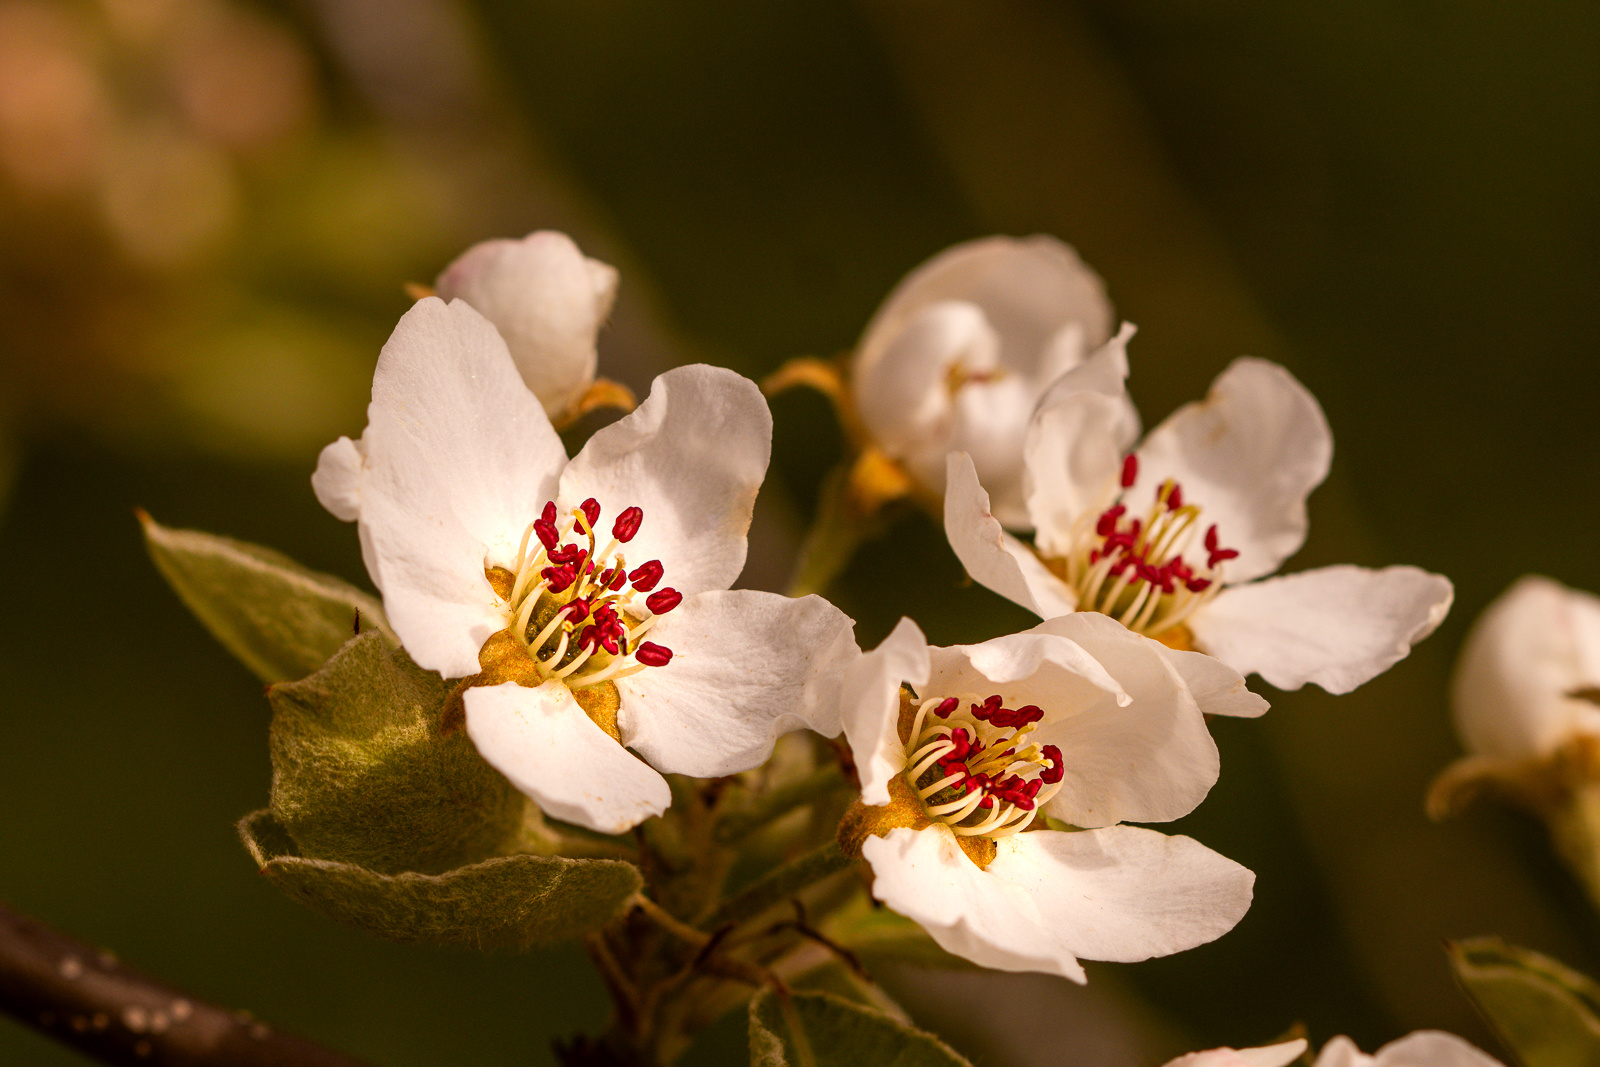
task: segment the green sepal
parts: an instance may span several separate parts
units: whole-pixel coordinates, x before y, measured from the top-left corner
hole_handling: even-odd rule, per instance
[[[302,678],[320,667],[357,629],[377,628],[392,643],[397,643],[377,600],[338,578],[309,570],[274,550],[216,535],[161,526],[142,511],[138,513],[151,559],[183,602],[228,650],[266,683]]]
[[[1480,937],[1447,944],[1447,951],[1456,974],[1466,991],[1524,1067],[1600,1067],[1600,984],[1553,959],[1492,937]]]
[[[267,694],[273,710],[270,737],[273,772],[270,811],[296,842],[300,855],[355,864],[382,873],[437,873],[495,855],[522,830],[527,799],[479,755],[459,720],[445,715],[452,688],[435,673],[419,669],[401,649],[391,649],[376,630],[351,639],[320,670],[305,679],[271,686]]]
[[[933,1035],[910,1026],[886,1014],[826,992],[795,992],[789,996],[789,1012],[776,993],[765,989],[752,998],[749,1009],[749,1040],[752,1067],[798,1067],[809,1062],[817,1067],[857,1067],[866,1063],[879,1067],[972,1067],[968,1061]],[[790,1027],[797,1023],[803,1033],[798,1044]]]
[[[240,836],[263,874],[284,892],[320,914],[387,940],[462,945],[480,949],[527,947],[585,936],[607,923],[643,885],[638,869],[626,861],[522,855],[495,857],[432,876],[409,872],[389,876],[354,864],[301,857],[292,838],[267,809],[246,816],[239,824]]]

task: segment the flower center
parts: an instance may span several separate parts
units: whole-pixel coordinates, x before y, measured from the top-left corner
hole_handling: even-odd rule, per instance
[[[1077,591],[1079,610],[1094,610],[1118,619],[1126,628],[1155,637],[1178,627],[1222,589],[1222,563],[1239,555],[1237,550],[1219,546],[1217,525],[1208,526],[1201,540],[1205,561],[1196,553],[1193,562],[1187,556],[1201,527],[1201,507],[1185,502],[1180,484],[1170,478],[1159,485],[1152,507],[1143,517],[1131,516],[1121,498],[1137,479],[1138,458],[1131,454],[1125,457],[1117,500],[1090,523],[1087,516],[1081,520],[1066,558],[1046,561]]]
[[[1025,741],[1044,713],[1034,704],[1015,709],[1004,708],[999,694],[980,699],[971,694],[921,700],[909,731],[907,779],[930,816],[948,825],[958,836],[998,838],[1021,832],[1033,821],[1038,809],[1061,788],[1065,767],[1059,747]],[[964,702],[969,705],[967,712],[958,711]]]
[[[596,685],[669,663],[674,653],[667,647],[642,639],[661,616],[681,603],[682,595],[671,587],[656,588],[664,575],[660,560],[651,560],[629,570],[621,546],[634,539],[644,519],[640,507],[628,507],[613,521],[611,540],[599,549],[595,532],[602,509],[592,497],[561,518],[553,501],[545,503],[540,516],[524,531],[509,591],[502,594],[510,634],[521,644],[546,678],[560,679],[570,690]]]

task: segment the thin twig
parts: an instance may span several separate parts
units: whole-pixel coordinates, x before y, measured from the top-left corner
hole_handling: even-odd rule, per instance
[[[230,1012],[194,998],[117,962],[115,958],[0,905],[0,1009],[51,1037],[107,1064],[177,1067],[365,1067],[361,1061],[275,1029],[243,1012]]]

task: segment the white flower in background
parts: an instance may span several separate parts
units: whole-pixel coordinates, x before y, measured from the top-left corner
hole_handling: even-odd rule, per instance
[[[396,633],[414,661],[449,678],[471,678],[464,695],[465,728],[484,757],[552,816],[606,832],[619,832],[665,809],[671,798],[659,770],[709,778],[760,765],[779,734],[802,727],[838,733],[828,666],[855,652],[849,619],[824,600],[727,589],[743,567],[753,502],[769,461],[771,418],[754,384],[725,369],[691,365],[664,373],[638,410],[596,433],[570,463],[538,399],[525,387],[495,327],[466,304],[428,298],[404,315],[379,358],[366,430],[359,441],[342,438],[323,450],[313,481],[319,500],[338,517],[359,523],[363,556]]]
[[[944,520],[952,546],[973,579],[1046,618],[1076,611],[1099,611],[1175,647],[1197,649],[1285,690],[1313,682],[1334,693],[1348,692],[1393,665],[1443,620],[1454,595],[1448,579],[1411,567],[1332,566],[1264,580],[1302,545],[1307,528],[1306,497],[1327,475],[1333,443],[1316,400],[1281,366],[1255,359],[1238,359],[1219,376],[1205,400],[1182,407],[1138,443],[1139,421],[1126,394],[1128,329],[1051,387],[1028,426],[1025,451],[1026,505],[1036,531],[1031,547],[1005,532],[970,458],[951,454]]]
[[[539,231],[519,240],[497,239],[477,243],[450,264],[437,278],[434,291],[444,300],[462,299],[490,321],[502,336],[526,386],[535,393],[551,420],[560,421],[579,413],[586,396],[596,383],[596,337],[611,309],[619,280],[615,268],[584,255],[567,235],[553,231]]]
[[[1543,811],[1582,779],[1600,777],[1600,599],[1539,576],[1525,576],[1486,608],[1475,623],[1460,652],[1451,691],[1456,730],[1469,754],[1443,773],[1430,792],[1429,808],[1438,817],[1485,783],[1498,784],[1523,803]]]
[[[1233,927],[1249,907],[1254,879],[1249,871],[1192,840],[1116,823],[1172,820],[1194,809],[1218,777],[1218,757],[1201,710],[1257,715],[1265,706],[1238,675],[1214,660],[1191,652],[1168,658],[1164,649],[1103,617],[1085,614],[1048,621],[1032,630],[974,645],[931,649],[910,619],[844,672],[842,722],[860,776],[863,798],[841,825],[841,843],[872,866],[874,897],[923,926],[944,949],[987,967],[1011,971],[1039,971],[1085,981],[1078,957],[1131,962],[1183,950],[1214,939]],[[1040,829],[1040,814],[1084,830]]]
[[[1112,313],[1101,281],[1067,245],[1045,235],[1022,239],[994,237],[964,243],[944,251],[908,275],[887,298],[865,330],[851,363],[849,395],[867,441],[902,468],[927,492],[937,497],[944,487],[946,455],[953,449],[969,452],[994,496],[996,514],[1007,526],[1027,526],[1021,476],[1023,437],[1029,416],[1048,385],[1108,339]]]
[[[1374,1055],[1363,1054],[1349,1038],[1340,1035],[1328,1042],[1315,1060],[1314,1067],[1504,1067],[1500,1063],[1455,1035],[1439,1031],[1418,1031],[1384,1046]],[[1270,1046],[1238,1050],[1222,1048],[1193,1053],[1171,1060],[1165,1067],[1285,1067],[1303,1054],[1307,1046],[1303,1038]]]
[[[1297,1039],[1269,1046],[1242,1049],[1220,1048],[1190,1053],[1169,1061],[1164,1067],[1285,1067],[1301,1057],[1309,1045],[1305,1039]]]

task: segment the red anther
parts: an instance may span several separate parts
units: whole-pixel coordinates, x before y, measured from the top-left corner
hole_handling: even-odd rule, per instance
[[[1001,729],[1009,729],[1019,725],[1014,710],[1002,707],[993,712],[989,719],[991,725]]]
[[[1208,552],[1215,552],[1218,548],[1218,534],[1216,525],[1212,524],[1208,528],[1204,537],[1204,546]]]
[[[663,566],[659,560],[651,560],[639,566],[629,573],[628,577],[634,589],[640,592],[647,592],[654,588],[663,575]]]
[[[541,515],[541,521],[550,525],[554,525],[556,521],[558,513],[554,501],[547,501],[542,510]]]
[[[581,598],[576,598],[561,609],[571,622],[580,622],[589,616],[591,606],[588,600]]]
[[[1240,553],[1236,550],[1223,548],[1211,552],[1208,559],[1208,567],[1213,569],[1221,562],[1238,557]]]
[[[670,611],[682,602],[682,594],[670,587],[666,587],[652,594],[646,599],[646,607],[653,613],[659,615]]]
[[[942,769],[946,772],[946,776],[959,774],[962,781],[954,784],[961,784],[970,778],[970,773],[966,765],[962,762],[953,760],[949,762],[941,760],[940,763]]]
[[[541,519],[533,523],[534,530],[539,540],[547,550],[556,548],[559,542],[559,534],[554,524],[545,522]]]
[[[1041,721],[1044,716],[1042,709],[1035,705],[1026,705],[1016,710],[1016,714],[1019,719],[1019,726]]]
[[[673,652],[668,648],[652,642],[646,641],[640,644],[633,654],[638,662],[651,667],[665,666],[673,658]]]
[[[578,642],[578,647],[588,649],[592,652],[599,647],[599,631],[596,625],[592,624],[584,628],[579,637]]]
[[[1205,591],[1212,584],[1212,580],[1203,578],[1192,578],[1185,581],[1186,588],[1191,592],[1198,593]]]
[[[1125,489],[1131,487],[1137,479],[1138,471],[1138,460],[1136,455],[1130,454],[1124,458],[1121,476],[1121,486]]]
[[[1024,793],[1031,799],[1037,796],[1043,783],[1040,779],[1036,778],[1028,782],[1023,786]]]
[[[576,576],[574,569],[569,564],[544,568],[540,574],[548,584],[550,591],[556,593],[561,593],[571,586],[575,580]]]
[[[994,802],[993,798],[989,796],[985,796],[979,803],[977,806],[979,809],[992,810],[994,806]]]
[[[1104,537],[1115,532],[1117,522],[1126,511],[1126,505],[1118,504],[1103,512],[1097,521],[1096,528],[1097,535]]]
[[[579,510],[583,513],[591,532],[599,521],[601,509],[597,500],[591,497],[579,505]]]
[[[932,709],[935,715],[941,718],[947,718],[959,707],[959,699],[954,697],[948,697],[942,701]]]
[[[636,506],[631,506],[623,511],[614,522],[613,529],[613,536],[620,542],[625,543],[631,541],[638,531],[642,522],[642,510]]]
[[[612,574],[610,580],[606,584],[610,590],[617,591],[621,589],[626,582],[626,576],[621,567],[617,567]]]
[[[1047,784],[1054,784],[1060,782],[1064,777],[1064,761],[1060,749],[1053,745],[1047,745],[1042,748],[1042,753],[1049,766],[1039,772],[1039,780]]]
[[[576,563],[586,556],[586,551],[581,549],[575,544],[569,543],[549,550],[549,558],[556,563]]]
[[[1176,511],[1183,508],[1183,496],[1181,487],[1177,482],[1172,482],[1170,491],[1167,498],[1167,506],[1169,510]]]
[[[990,695],[981,705],[977,704],[970,705],[972,717],[980,721],[989,721],[994,713],[1001,710],[1002,700],[999,695]]]

